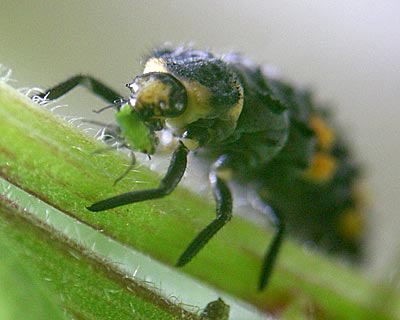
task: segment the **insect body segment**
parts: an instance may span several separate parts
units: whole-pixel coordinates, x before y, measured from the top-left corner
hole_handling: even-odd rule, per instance
[[[203,51],[179,49],[175,50],[163,48],[152,52],[145,65],[144,72],[159,72],[171,75],[180,81],[187,93],[187,106],[185,112],[178,116],[166,119],[166,126],[176,135],[199,140],[199,146],[214,142],[222,141],[231,135],[234,131],[243,106],[243,94],[242,87],[235,75],[222,60],[216,58],[212,55]]]
[[[132,92],[128,99],[120,99],[114,91],[93,78],[86,76],[76,76],[48,90],[48,94],[53,98],[59,97],[80,83],[114,105],[116,111],[116,120],[127,146],[134,151],[153,154],[158,142],[155,135],[157,131],[168,130],[179,140],[166,173],[156,189],[132,191],[97,202],[87,208],[92,211],[101,211],[132,203],[164,197],[171,193],[179,183],[186,169],[188,152],[202,148],[204,157],[211,160],[209,179],[216,203],[216,217],[191,242],[178,260],[177,265],[182,266],[189,262],[232,217],[232,197],[228,181],[233,177],[257,187],[261,211],[269,217],[276,231],[272,241],[267,250],[260,273],[259,290],[267,285],[286,231],[307,240],[311,240],[331,251],[357,256],[360,252],[357,224],[358,203],[354,193],[354,185],[358,176],[358,171],[345,144],[337,137],[330,125],[330,119],[312,99],[308,91],[300,90],[282,81],[268,77],[260,68],[238,55],[229,55],[219,58],[208,52],[184,48],[163,48],[153,50],[146,62],[143,74],[136,77],[127,86]]]
[[[165,117],[177,117],[185,111],[187,103],[187,94],[185,89],[181,83],[176,78],[170,74],[157,72],[150,72],[136,77],[132,83],[127,84],[127,87],[131,89],[132,94],[130,98],[130,103],[137,113],[140,114],[145,121],[154,120]]]
[[[218,299],[207,304],[207,305],[203,311],[201,312],[199,320],[229,320],[229,318],[230,306],[224,302],[221,298],[218,298]]]

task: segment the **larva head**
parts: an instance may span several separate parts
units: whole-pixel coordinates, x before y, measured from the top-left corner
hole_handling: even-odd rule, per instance
[[[132,107],[129,103],[123,103],[118,109],[115,115],[118,124],[122,135],[131,150],[138,151],[147,154],[153,154],[157,145],[158,141],[153,130],[148,126],[143,121],[136,111]]]
[[[164,126],[164,122],[165,118],[171,118],[179,116],[185,111],[187,103],[187,93],[185,88],[179,80],[169,73],[157,72],[151,72],[137,76],[133,82],[127,84],[127,86],[131,91],[129,102],[142,119],[145,122],[156,130],[161,130]]]

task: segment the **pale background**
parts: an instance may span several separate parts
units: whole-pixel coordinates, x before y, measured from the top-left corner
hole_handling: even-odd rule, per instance
[[[166,41],[176,44],[191,43],[202,49],[210,48],[221,53],[234,50],[242,52],[257,62],[275,64],[284,76],[301,84],[314,88],[319,98],[333,105],[338,118],[345,129],[360,159],[364,162],[371,193],[372,208],[370,218],[371,228],[369,245],[371,256],[367,270],[380,277],[386,276],[399,266],[400,244],[399,226],[400,222],[399,164],[400,160],[399,124],[400,78],[400,2],[395,0],[377,1],[313,1],[283,0],[170,1],[88,1],[0,0],[0,63],[13,69],[13,85],[18,87],[37,85],[47,87],[75,73],[89,73],[101,79],[123,93],[128,94],[124,85],[141,70],[140,61],[149,49]],[[82,110],[66,111],[76,115],[87,114],[99,104],[82,91],[77,91],[68,101],[69,105],[79,105]]]

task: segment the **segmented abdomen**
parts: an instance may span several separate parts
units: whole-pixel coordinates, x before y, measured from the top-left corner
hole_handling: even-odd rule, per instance
[[[330,252],[345,255],[354,260],[358,260],[362,254],[362,244],[364,229],[364,223],[358,187],[359,173],[358,164],[354,162],[351,152],[342,138],[328,113],[314,102],[309,92],[297,90],[287,84],[273,80],[266,81],[273,88],[274,96],[281,100],[288,107],[290,116],[289,138],[286,145],[277,156],[257,173],[261,195],[271,206],[275,210],[280,212],[286,220],[288,232],[317,244]],[[303,148],[308,145],[308,149]]]
[[[314,101],[310,91],[299,89],[292,85],[264,74],[259,67],[237,55],[231,55],[225,59],[230,68],[240,81],[244,94],[243,110],[239,118],[235,132],[227,142],[213,147],[217,154],[227,154],[233,157],[232,167],[237,177],[255,183],[261,197],[285,220],[288,233],[302,239],[316,244],[329,252],[345,255],[356,261],[362,254],[361,246],[364,230],[363,216],[357,188],[359,175],[358,167],[328,112]]]

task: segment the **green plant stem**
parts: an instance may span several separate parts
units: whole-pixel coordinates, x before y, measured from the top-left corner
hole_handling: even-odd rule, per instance
[[[2,251],[2,267],[6,266],[10,267],[9,274],[5,279],[6,274],[0,274],[2,281],[2,289],[7,289],[8,304],[1,309],[11,308],[17,311],[12,315],[1,319],[58,319],[63,308],[66,313],[78,319],[197,319],[196,316],[184,311],[142,286],[107,267],[105,263],[83,253],[81,248],[68,245],[66,239],[62,242],[60,237],[44,230],[39,224],[35,225],[32,220],[17,213],[18,209],[13,206],[2,205],[0,209],[0,247]],[[62,301],[62,306],[58,305],[58,314],[55,303],[58,299]],[[32,283],[25,281],[28,275],[33,278]],[[16,278],[13,284],[5,280]],[[35,311],[38,315],[32,315],[31,309]],[[10,295],[15,291],[20,295]]]
[[[157,186],[159,179],[158,175],[140,166],[114,187],[112,182],[120,175],[128,161],[123,155],[116,152],[93,155],[102,146],[70,126],[15,92],[7,86],[0,85],[0,174],[6,180],[72,217],[98,230],[107,236],[169,265],[174,265],[181,252],[192,239],[214,216],[214,206],[181,187],[167,198],[130,205],[99,213],[88,212],[84,207],[96,201],[133,189],[141,189]],[[377,297],[378,287],[352,270],[317,254],[307,253],[299,246],[286,242],[274,276],[268,289],[261,293],[256,290],[261,260],[272,236],[264,229],[235,216],[232,221],[220,232],[192,262],[180,270],[217,288],[242,299],[261,309],[282,313],[282,317],[306,317],[310,312],[328,319],[400,319],[400,300],[397,293],[392,293],[389,288],[383,291],[391,294],[390,305],[383,306]]]

